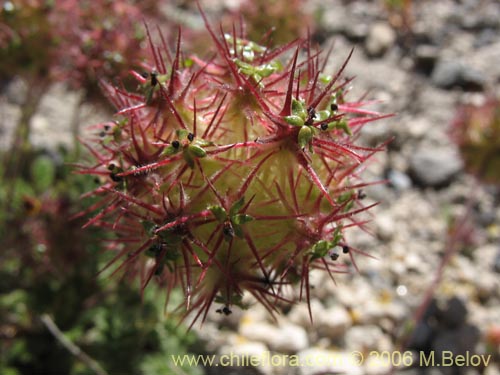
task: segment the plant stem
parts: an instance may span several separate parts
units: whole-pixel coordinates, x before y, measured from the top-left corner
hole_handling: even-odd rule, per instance
[[[39,318],[42,322],[59,343],[73,355],[90,368],[95,374],[100,375],[109,375],[98,363],[84,352],[76,345],[65,336],[52,319],[48,314],[44,314]]]

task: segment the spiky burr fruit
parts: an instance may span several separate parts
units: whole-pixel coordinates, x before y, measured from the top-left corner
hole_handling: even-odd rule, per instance
[[[118,110],[118,120],[95,126],[96,137],[85,142],[94,159],[90,167],[82,167],[81,172],[99,177],[103,184],[87,195],[100,198],[86,213],[96,212],[87,224],[109,228],[116,236],[111,249],[116,253],[109,265],[120,263],[116,268],[128,275],[139,275],[144,288],[154,277],[165,284],[169,295],[172,288],[183,288],[187,315],[192,313],[193,323],[200,318],[204,320],[212,304],[219,313],[229,314],[234,305],[243,307],[242,296],[247,291],[272,313],[277,311],[277,302],[292,303],[283,296],[285,285],[299,286],[300,298],[310,299],[310,269],[319,268],[329,273],[342,272],[360,250],[350,247],[344,236],[346,229],[363,225],[362,213],[374,205],[363,205],[360,189],[368,184],[360,180],[359,173],[364,162],[384,147],[368,148],[356,144],[355,140],[364,125],[383,116],[362,108],[367,103],[347,101],[346,94],[350,80],[341,77],[348,59],[333,76],[321,72],[328,57],[313,49],[308,41],[299,40],[275,49],[256,44],[235,31],[217,34],[203,15],[214,47],[206,60],[182,50],[180,34],[176,41],[175,53],[169,50],[165,41],[157,48],[149,38],[153,58],[145,73],[132,72],[139,82],[139,92],[103,85]]]
[[[474,175],[480,180],[487,183],[500,185],[500,99],[490,96],[480,105],[469,104],[460,106],[453,122],[451,131],[452,137],[458,145],[466,170]]]

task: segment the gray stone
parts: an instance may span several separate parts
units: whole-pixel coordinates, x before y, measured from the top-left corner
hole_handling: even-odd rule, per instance
[[[463,164],[456,151],[444,148],[436,148],[426,147],[418,150],[410,157],[410,175],[416,183],[425,187],[442,187],[448,185],[453,179],[463,168]]]
[[[440,361],[440,354],[446,351],[452,351],[455,355],[459,354],[463,354],[468,351],[474,351],[480,337],[480,332],[478,328],[467,323],[458,329],[450,330],[443,330],[438,332],[432,344],[432,348],[435,352],[437,356],[436,359]]]
[[[451,329],[457,328],[464,324],[466,320],[467,316],[467,308],[464,302],[460,298],[456,297],[452,297],[446,302],[444,307],[440,309],[439,314],[439,318],[442,324],[443,325]]]
[[[498,249],[497,254],[496,254],[493,266],[493,269],[496,271],[494,272],[500,273],[500,249]]]
[[[346,24],[344,33],[346,37],[350,40],[354,42],[361,42],[367,38],[369,30],[368,25],[365,23],[356,22],[356,23],[352,22],[354,23],[348,23]]]
[[[400,191],[408,190],[412,186],[412,182],[409,176],[406,174],[400,171],[393,169],[392,169],[387,172],[387,177],[391,186],[395,189],[395,190]]]
[[[442,89],[450,89],[456,87],[471,91],[478,91],[483,89],[486,79],[482,73],[472,68],[460,61],[454,60],[439,60],[432,72],[431,81],[432,79],[433,84]]]
[[[379,57],[383,55],[394,43],[396,39],[396,33],[387,23],[383,22],[379,22],[374,24],[369,30],[368,35],[365,42],[365,49],[367,54],[372,57]]]
[[[414,62],[414,66],[416,70],[425,74],[431,74],[438,58],[438,51],[437,47],[430,45],[420,45],[415,49]]]
[[[25,103],[26,98],[29,87],[28,83],[23,79],[19,77],[15,77],[7,86],[5,94],[7,99],[8,103],[21,106]]]

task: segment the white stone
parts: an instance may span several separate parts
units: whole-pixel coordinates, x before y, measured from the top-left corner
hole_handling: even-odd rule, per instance
[[[287,320],[292,323],[299,325],[309,330],[314,327],[314,328],[318,328],[318,322],[322,320],[319,318],[325,314],[325,309],[321,303],[318,299],[311,299],[310,304],[311,311],[313,312],[313,322],[311,323],[308,306],[307,303],[301,303],[294,305],[287,316]]]
[[[394,234],[395,228],[395,223],[392,216],[390,212],[386,213],[379,213],[376,217],[377,233],[380,238],[385,241],[391,240]]]
[[[363,374],[362,367],[358,364],[357,359],[352,353],[346,352],[326,350],[317,348],[311,348],[298,353],[300,364],[297,368],[297,373],[300,375],[312,375],[322,373],[326,373],[352,375],[359,375]]]
[[[319,332],[321,336],[327,336],[333,339],[338,337],[342,335],[351,327],[352,323],[351,317],[347,311],[343,306],[333,306],[325,311],[320,317],[318,317],[320,321],[319,326]]]
[[[247,340],[261,342],[265,344],[272,350],[283,353],[294,353],[308,347],[309,343],[306,331],[300,326],[289,323],[285,323],[279,326],[261,322],[243,322],[239,328],[239,334],[247,339]]]
[[[347,349],[355,351],[365,352],[373,350],[386,350],[391,347],[390,340],[377,325],[365,325],[363,326],[355,326],[348,330],[345,336],[345,345]]]
[[[395,31],[385,22],[378,22],[372,26],[368,34],[365,44],[366,51],[368,55],[377,57],[382,55],[392,46],[395,41],[396,37]]]
[[[384,375],[389,373],[392,366],[389,358],[372,355],[374,356],[369,356],[364,364],[365,372],[368,375]]]
[[[238,341],[232,345],[227,345],[220,348],[219,355],[224,356],[228,356],[228,360],[231,360],[231,364],[235,367],[239,367],[252,362],[256,364],[258,363],[258,367],[259,371],[266,375],[274,374],[273,367],[267,358],[271,355],[268,349],[263,343],[248,341],[240,337]]]

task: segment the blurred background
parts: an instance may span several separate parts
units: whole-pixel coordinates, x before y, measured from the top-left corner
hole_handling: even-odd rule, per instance
[[[206,37],[195,1],[183,0],[91,0],[0,0],[0,161],[0,374],[310,374],[499,374],[500,334],[500,3],[495,0],[254,0],[199,0],[211,21],[229,27],[244,20],[248,37],[258,42],[270,31],[270,44],[277,46],[300,37],[310,37],[324,50],[334,45],[327,69],[334,73],[354,45],[355,51],[345,73],[354,79],[350,93],[352,99],[363,96],[376,100],[371,109],[397,115],[365,127],[361,142],[373,146],[394,136],[387,150],[365,169],[366,181],[388,181],[365,189],[367,199],[382,203],[372,211],[371,235],[361,231],[349,232],[350,242],[375,258],[357,257],[358,271],[336,277],[336,286],[326,275],[313,273],[312,324],[304,302],[283,310],[276,323],[260,305],[224,317],[212,310],[204,324],[188,332],[175,316],[164,314],[165,291],[151,284],[143,295],[132,281],[97,275],[111,256],[103,250],[112,233],[96,229],[81,229],[86,218],[71,219],[93,202],[80,196],[95,187],[94,179],[74,173],[74,164],[85,162],[86,149],[77,141],[92,125],[112,119],[114,110],[99,88],[99,80],[128,84],[129,71],[149,59],[144,23],[160,28],[169,42],[181,26],[185,50],[205,55]],[[298,367],[274,366],[232,367],[175,366],[169,355],[247,353],[267,353],[345,357],[334,364]],[[423,368],[415,365],[393,368],[383,359],[409,350],[416,360],[418,353],[434,353],[438,362],[443,353],[492,355],[488,365]],[[348,360],[354,350],[366,356],[361,368]],[[173,294],[173,304],[180,303],[183,296]]]

